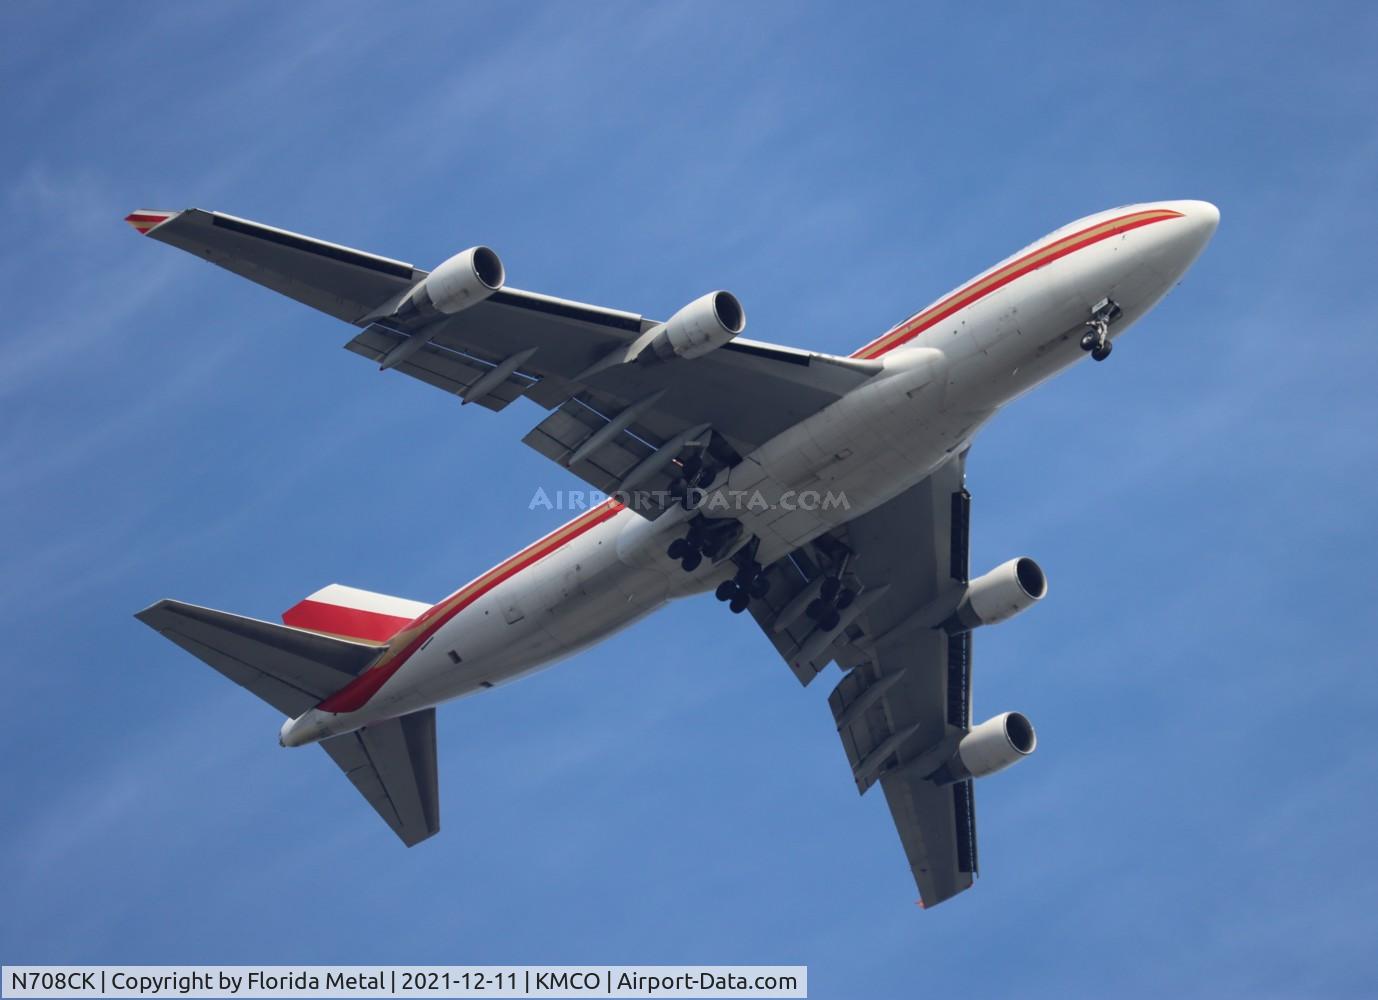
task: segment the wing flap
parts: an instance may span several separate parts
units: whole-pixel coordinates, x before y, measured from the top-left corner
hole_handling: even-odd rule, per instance
[[[398,371],[459,397],[497,365],[493,362],[462,354],[430,342],[408,360],[396,366]],[[345,349],[376,362],[381,362],[391,350],[403,341],[406,335],[373,323],[347,344]],[[521,396],[537,380],[514,371],[474,402],[490,410],[499,411]]]
[[[351,733],[325,740],[320,745],[380,816],[407,846],[413,846],[439,832],[438,770],[436,744],[435,709],[431,708],[402,717],[371,725]]]
[[[576,397],[564,403],[523,438],[523,442],[562,466],[591,437],[609,424],[609,420]],[[630,471],[652,452],[652,447],[625,429],[576,463],[567,467],[582,479],[605,493],[613,493]]]
[[[801,684],[807,686],[834,658],[842,662],[845,657],[845,635],[810,659],[801,658],[800,652],[815,630],[815,623],[804,612],[807,606],[817,595],[825,569],[800,551],[767,567],[765,573],[770,582],[766,595],[752,600],[748,610]]]

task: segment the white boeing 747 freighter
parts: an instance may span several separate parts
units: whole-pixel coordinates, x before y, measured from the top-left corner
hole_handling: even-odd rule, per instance
[[[284,612],[282,626],[165,599],[138,613],[141,620],[288,716],[278,737],[285,747],[319,743],[407,846],[440,829],[434,706],[534,671],[598,642],[676,598],[711,591],[734,613],[749,612],[802,685],[836,662],[840,672],[828,700],[859,791],[881,784],[925,907],[971,887],[977,868],[973,782],[1028,757],[1037,744],[1032,724],[1016,711],[971,723],[971,636],[975,628],[1008,620],[1046,595],[1045,573],[1032,558],[1017,557],[973,579],[968,566],[970,496],[964,487],[964,461],[976,432],[1004,405],[1086,355],[1103,362],[1117,338],[1173,288],[1212,237],[1220,214],[1206,201],[1164,201],[1122,207],[1082,218],[1010,257],[848,355],[821,354],[742,338],[745,311],[732,293],[711,291],[663,321],[508,287],[500,257],[478,245],[430,270],[223,214],[200,210],[135,212],[126,221],[155,240],[180,248],[357,327],[349,351],[492,411],[525,397],[547,412],[523,441],[609,497],[433,605],[331,584]]]

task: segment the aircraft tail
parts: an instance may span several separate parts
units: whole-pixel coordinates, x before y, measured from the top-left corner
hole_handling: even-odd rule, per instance
[[[332,584],[317,591],[283,613],[282,620],[286,625],[328,636],[359,642],[383,644],[432,606],[424,603],[358,589],[338,584]]]
[[[380,642],[396,633],[395,627],[381,640],[365,642],[323,634],[314,629],[279,625],[172,600],[162,600],[138,613],[135,617],[289,717],[296,718],[350,682],[379,656]],[[324,740],[320,745],[407,847],[433,836],[440,829],[434,708],[370,724],[360,729]],[[351,588],[327,587],[288,612],[289,616],[315,601],[333,615],[342,610],[387,617],[380,612],[315,600],[323,595],[357,601],[352,595],[380,598]],[[365,616],[363,627],[347,618],[309,617],[318,613],[307,607],[300,613],[318,625],[327,624],[380,636],[383,626]],[[384,597],[394,611],[404,605],[425,610],[428,606]],[[405,624],[416,616],[391,615]]]
[[[137,618],[284,714],[295,718],[353,680],[379,654],[378,646],[330,637],[177,601],[163,600],[139,612]]]

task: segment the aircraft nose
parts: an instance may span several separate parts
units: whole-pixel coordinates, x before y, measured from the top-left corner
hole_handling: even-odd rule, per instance
[[[1197,200],[1182,203],[1186,208],[1184,213],[1196,231],[1196,235],[1203,247],[1212,237],[1218,226],[1220,218],[1220,213],[1218,208],[1210,202]]]
[[[1184,216],[1175,238],[1183,248],[1188,263],[1194,259],[1204,248],[1216,231],[1220,218],[1219,209],[1211,202],[1196,200],[1175,202],[1173,207]]]
[[[1157,235],[1161,239],[1153,256],[1157,258],[1160,272],[1175,281],[1189,268],[1212,238],[1218,226],[1220,215],[1218,208],[1210,202],[1197,200],[1184,200],[1160,203],[1160,207],[1172,210],[1181,216],[1162,226]]]

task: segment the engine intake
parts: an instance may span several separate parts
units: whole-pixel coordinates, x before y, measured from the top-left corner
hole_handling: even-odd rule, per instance
[[[424,313],[454,314],[486,299],[505,284],[505,269],[497,254],[486,246],[476,246],[453,256],[438,266],[412,290],[399,312],[406,312],[409,307]]]
[[[963,737],[953,757],[931,777],[940,784],[988,776],[1019,762],[1034,752],[1037,742],[1035,730],[1026,716],[1017,712],[1006,712],[992,718],[972,729]]]
[[[1010,560],[970,582],[959,606],[941,626],[950,634],[965,632],[982,625],[996,624],[1010,619],[1043,598],[1047,592],[1047,576],[1034,560],[1027,556]]]
[[[745,329],[746,322],[744,310],[739,300],[729,292],[720,290],[706,294],[682,308],[663,324],[651,331],[651,337],[642,352],[649,351],[662,360],[677,357],[691,359],[705,355],[736,337]]]

